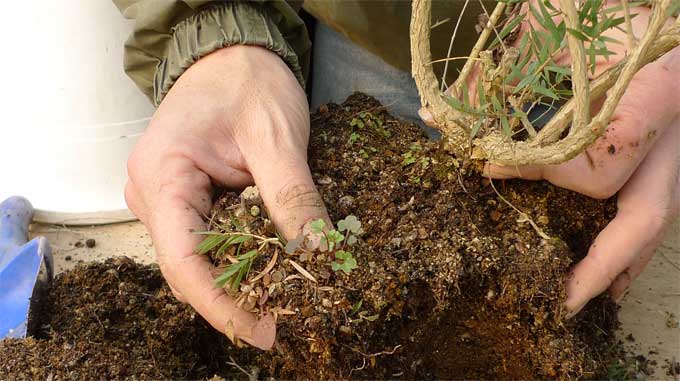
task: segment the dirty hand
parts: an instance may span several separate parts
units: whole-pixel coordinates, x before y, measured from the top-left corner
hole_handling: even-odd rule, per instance
[[[546,180],[558,186],[576,191],[594,198],[608,198],[618,193],[618,212],[615,219],[601,232],[592,245],[585,259],[576,265],[567,286],[566,306],[572,316],[581,310],[589,300],[608,289],[615,300],[620,299],[629,285],[643,270],[662,241],[666,229],[678,215],[680,206],[680,57],[680,46],[642,69],[634,77],[620,102],[604,135],[583,153],[571,160],[559,165],[508,167],[486,164],[483,175],[497,179],[520,178],[534,180]],[[615,54],[607,60],[599,56],[593,77],[597,76],[626,56],[630,48],[625,43],[607,46]],[[631,21],[638,39],[645,29],[650,16],[650,8],[636,7],[632,11],[638,15]],[[628,41],[624,30],[614,29],[604,34],[619,41]],[[425,124],[432,124],[432,115],[425,107],[418,111]],[[477,70],[474,70],[467,82],[474,99]],[[569,65],[571,59],[565,54],[555,58],[559,64]],[[529,22],[523,22],[520,36],[530,28],[537,28]],[[602,99],[593,102],[593,110],[601,105]],[[617,1],[610,0],[611,5],[618,5]]]
[[[271,316],[257,318],[235,306],[234,300],[221,289],[214,286],[215,269],[206,257],[193,252],[203,237],[192,232],[207,230],[203,219],[211,209],[213,184],[233,189],[239,189],[255,183],[275,225],[286,238],[296,237],[305,223],[313,219],[328,217],[310,174],[306,157],[310,123],[306,97],[291,71],[277,55],[263,48],[251,46],[232,46],[217,51],[199,60],[178,79],[154,115],[147,130],[138,143],[128,161],[129,180],[125,190],[127,203],[148,229],[153,240],[160,269],[177,298],[192,305],[214,328],[224,333],[230,321],[234,324],[235,337],[263,349],[271,348],[275,339],[275,322]]]
[[[534,180],[546,180],[558,186],[573,190],[592,197],[603,199],[618,194],[618,211],[616,216],[595,240],[585,258],[574,267],[572,276],[568,282],[566,306],[572,316],[581,310],[589,300],[608,289],[613,299],[620,300],[629,285],[643,270],[662,241],[666,229],[676,218],[680,209],[680,77],[680,48],[676,48],[637,73],[623,96],[604,135],[584,152],[570,161],[557,165],[510,167],[491,165],[485,166],[485,175],[496,179],[519,178]],[[597,72],[601,72],[619,60],[613,58],[598,65]],[[625,34],[614,38],[625,41]]]

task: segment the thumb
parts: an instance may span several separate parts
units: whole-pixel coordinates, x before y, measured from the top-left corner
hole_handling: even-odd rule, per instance
[[[272,155],[261,155],[267,158],[266,162],[258,160],[251,164],[251,173],[259,190],[263,201],[276,227],[286,239],[292,239],[301,234],[305,225],[312,221],[320,218],[331,222],[321,196],[318,192],[314,183],[304,154],[297,154],[284,151],[278,151]]]

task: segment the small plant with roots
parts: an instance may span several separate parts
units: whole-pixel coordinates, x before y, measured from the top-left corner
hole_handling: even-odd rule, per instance
[[[673,21],[672,14],[680,8],[679,0],[630,1],[579,0],[500,0],[491,13],[485,11],[483,28],[456,81],[444,91],[444,74],[441,85],[433,70],[430,46],[431,0],[414,0],[411,23],[412,72],[424,106],[431,112],[434,125],[443,132],[447,147],[456,155],[503,165],[556,164],[569,160],[582,152],[604,133],[616,107],[635,73],[645,65],[657,59],[680,44],[680,21]],[[634,33],[632,21],[639,6],[651,6],[651,14],[644,34]],[[615,45],[625,47],[624,58],[601,73],[595,73],[596,64],[616,54],[609,49]],[[602,98],[607,95],[598,112],[591,117],[591,102]],[[620,41],[611,37],[613,31],[620,31],[627,41]],[[545,123],[546,110],[557,110]],[[525,28],[529,18],[533,27]]]

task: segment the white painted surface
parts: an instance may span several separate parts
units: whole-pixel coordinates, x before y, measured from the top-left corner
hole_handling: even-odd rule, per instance
[[[5,15],[30,15],[30,17],[5,17],[0,25],[0,34],[5,36],[3,49],[7,54],[0,62],[0,72],[4,73],[0,101],[4,123],[0,149],[0,200],[15,194],[27,197],[37,209],[36,218],[41,221],[79,223],[100,223],[132,218],[125,204],[123,193],[126,176],[126,158],[146,126],[153,111],[152,105],[125,75],[123,69],[123,45],[132,28],[131,23],[123,18],[110,0],[32,0],[3,3]]]

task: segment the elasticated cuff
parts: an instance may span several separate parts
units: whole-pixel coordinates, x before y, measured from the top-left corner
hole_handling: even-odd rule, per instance
[[[158,66],[154,79],[154,101],[157,107],[177,79],[196,61],[218,49],[229,46],[241,44],[262,46],[276,53],[285,61],[304,89],[305,80],[298,56],[282,35],[267,6],[253,5],[242,2],[230,2],[207,7],[191,17],[177,24],[173,29],[166,56]]]

